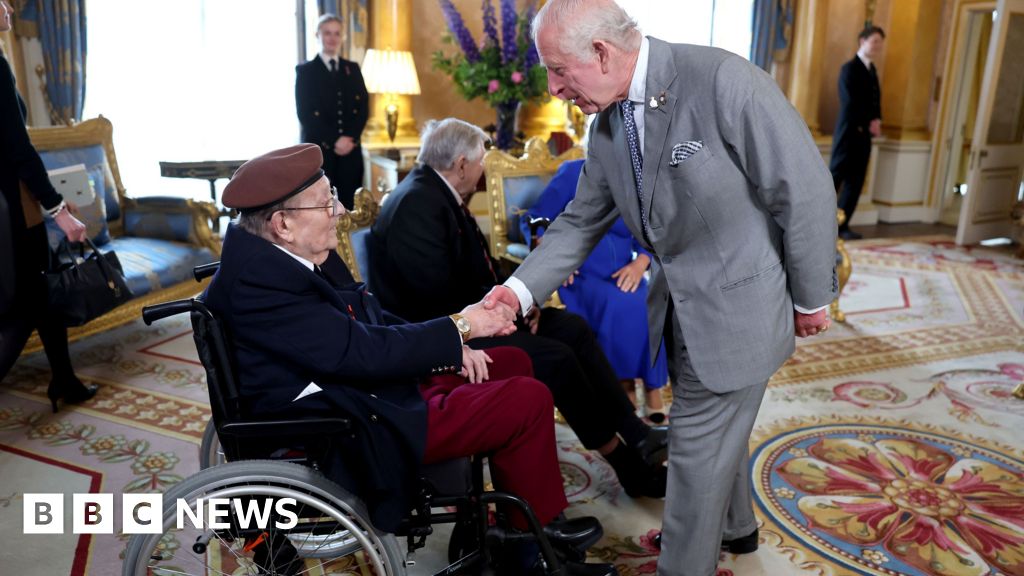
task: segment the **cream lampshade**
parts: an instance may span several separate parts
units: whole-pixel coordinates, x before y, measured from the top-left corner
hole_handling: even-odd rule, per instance
[[[390,141],[393,143],[397,131],[399,111],[394,95],[417,95],[421,93],[412,53],[407,51],[368,49],[363,62],[362,71],[368,92],[383,95],[386,99],[386,112],[387,130]]]

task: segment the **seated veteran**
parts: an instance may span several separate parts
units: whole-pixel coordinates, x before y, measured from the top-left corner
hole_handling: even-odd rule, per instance
[[[255,157],[240,167],[224,191],[223,203],[241,213],[226,233],[220,268],[207,290],[204,302],[226,323],[234,345],[243,402],[251,416],[343,415],[353,420],[357,433],[339,439],[338,464],[330,463],[327,475],[365,501],[378,528],[391,532],[408,512],[420,465],[487,452],[496,487],[525,498],[556,544],[573,545],[602,530],[596,519],[578,519],[571,523],[555,521],[567,505],[555,449],[552,400],[546,387],[529,376],[529,359],[516,349],[496,349],[487,354],[466,347],[465,341],[512,332],[514,315],[508,309],[488,311],[474,305],[452,315],[410,324],[387,312],[361,284],[356,284],[336,252],[336,225],[344,210],[321,168],[321,151],[316,145],[302,144]]]
[[[428,122],[424,130],[418,166],[389,195],[369,235],[370,286],[385,307],[406,318],[419,321],[456,312],[469,304],[481,301],[491,288],[504,280],[467,205],[483,172],[485,133],[477,127],[455,118]],[[472,347],[514,346],[525,350],[532,360],[536,377],[549,386],[555,404],[586,448],[599,451],[613,467],[624,490],[632,497],[665,497],[666,469],[661,463],[666,456],[666,427],[649,427],[639,418],[587,322],[578,315],[547,307],[529,316],[516,334],[471,343]]]

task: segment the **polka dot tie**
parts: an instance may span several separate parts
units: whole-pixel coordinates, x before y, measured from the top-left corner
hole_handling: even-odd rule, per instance
[[[640,145],[638,131],[634,115],[634,103],[628,100],[623,100],[619,104],[623,117],[634,176],[641,217],[643,237],[650,244],[648,236],[648,217],[644,209],[643,179],[642,174],[643,160]]]

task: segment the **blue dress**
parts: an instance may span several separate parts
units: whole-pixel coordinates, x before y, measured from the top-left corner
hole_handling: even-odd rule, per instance
[[[663,341],[656,364],[651,366],[648,342],[649,335],[646,304],[647,280],[643,278],[635,293],[622,292],[611,275],[633,260],[633,252],[649,255],[634,238],[620,216],[581,266],[572,286],[558,288],[559,295],[568,310],[585,318],[593,329],[602,348],[620,379],[643,378],[646,388],[651,389],[663,387],[668,378],[666,357]],[[528,225],[529,218],[544,217],[554,220],[574,197],[584,160],[576,160],[563,163],[526,217],[520,219],[523,236],[529,243],[530,233]]]

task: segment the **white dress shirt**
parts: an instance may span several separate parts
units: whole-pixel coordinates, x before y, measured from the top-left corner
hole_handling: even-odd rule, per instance
[[[857,55],[860,60],[870,72],[872,61],[860,52],[858,50]]]
[[[315,271],[315,267],[314,263],[306,259],[291,252],[284,247],[275,243],[271,243],[276,247],[293,258],[304,266],[311,271]]]
[[[333,61],[337,62],[336,66],[340,67],[340,58],[337,56],[328,56],[321,52],[318,54],[320,58],[326,67],[328,71],[332,70],[331,66],[331,62]]]
[[[650,44],[648,38],[644,36],[641,43],[640,49],[627,96],[628,100],[634,104],[633,113],[638,135],[638,140],[641,144],[641,154],[644,148],[643,144],[645,135],[644,113],[645,109],[646,81],[648,66]]]

